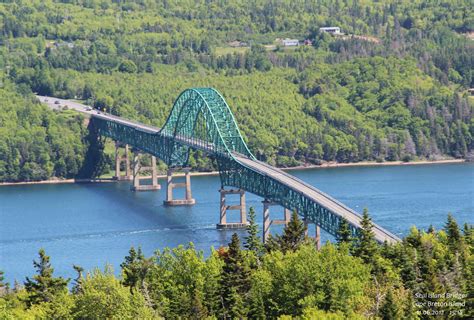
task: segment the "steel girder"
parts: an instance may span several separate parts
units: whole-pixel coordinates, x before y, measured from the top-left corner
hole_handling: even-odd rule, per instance
[[[218,163],[222,187],[227,186],[233,186],[247,191],[279,204],[288,209],[297,211],[299,215],[318,225],[332,235],[336,235],[341,218],[301,193],[264,174],[255,171],[241,164],[234,158],[233,154],[239,154],[255,160],[254,156],[249,150],[241,135],[231,110],[223,98],[214,88],[196,88],[186,90],[178,97],[164,126],[161,130],[145,130],[138,127],[103,117],[93,117],[93,121],[100,134],[130,145],[145,152],[153,155],[162,160],[170,166],[184,166],[188,163],[190,149],[200,150],[216,158]],[[358,234],[358,229],[350,224],[351,231],[354,236]]]
[[[112,120],[102,118],[92,117],[93,124],[98,130],[99,134],[113,139],[129,145],[144,152],[148,153],[157,157],[168,163],[169,158],[175,141],[171,138],[166,136],[162,136],[155,133],[139,130],[135,127],[121,124]]]
[[[312,223],[316,224],[329,233],[335,236],[341,222],[341,217],[322,206],[301,192],[295,190],[271,177],[255,171],[236,161],[225,158],[218,158],[219,169],[222,186],[230,186],[237,187],[262,197],[278,204],[288,209],[297,211],[300,216]],[[354,238],[359,234],[359,230],[355,226],[348,224]]]

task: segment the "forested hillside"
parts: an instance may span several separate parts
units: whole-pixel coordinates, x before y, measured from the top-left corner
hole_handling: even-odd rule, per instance
[[[82,122],[82,116],[74,112],[53,113],[44,106],[36,105],[32,96],[24,97],[17,93],[14,85],[8,82],[4,82],[0,92],[0,181],[33,180],[42,180],[50,178],[51,176],[72,178],[78,173],[83,162],[84,147],[81,137],[86,129]]]
[[[467,89],[474,86],[473,73],[474,42],[467,36],[474,31],[474,15],[468,0],[446,1],[358,1],[352,0],[262,1],[116,1],[96,0],[34,1],[4,1],[0,6],[0,65],[1,71],[0,108],[0,181],[39,180],[51,177],[73,177],[79,172],[86,157],[86,128],[81,126],[82,120],[72,113],[55,114],[34,102],[33,92],[83,100],[97,108],[159,126],[163,124],[175,98],[187,87],[214,86],[226,98],[250,147],[259,158],[280,166],[327,161],[348,162],[366,160],[379,161],[429,159],[445,157],[463,158],[472,150],[474,142],[473,100],[468,96]],[[296,47],[284,47],[274,39],[289,37],[310,43]],[[339,26],[345,36],[334,36],[318,31],[323,26]],[[239,40],[242,47],[231,47],[228,43]],[[209,167],[210,163],[201,160],[199,167]]]

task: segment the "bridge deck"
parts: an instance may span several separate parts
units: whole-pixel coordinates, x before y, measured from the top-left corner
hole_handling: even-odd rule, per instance
[[[338,201],[314,187],[287,173],[279,169],[260,161],[253,160],[248,158],[236,155],[235,158],[242,164],[256,171],[271,177],[279,181],[283,184],[303,194],[335,214],[344,218],[351,224],[359,228],[361,227],[361,223],[362,217],[353,210],[347,207]],[[393,243],[399,240],[396,236],[386,230],[375,224],[374,223],[373,231],[378,242],[382,242],[386,241],[389,243]]]
[[[260,161],[254,160],[236,153],[232,154],[237,162],[259,174],[267,176],[271,178],[301,194],[340,217],[345,218],[349,223],[357,228],[361,228],[361,215],[316,188],[285,172],[279,169]],[[51,108],[56,109],[60,106],[64,106],[100,119],[110,121],[133,128],[136,130],[143,131],[154,134],[160,134],[159,128],[128,120],[102,112],[96,110],[77,102],[50,97],[36,96],[40,101],[47,104]],[[384,242],[393,243],[401,240],[396,236],[374,223],[373,231],[377,242]],[[184,138],[174,137],[178,140],[193,147],[193,141]],[[198,148],[203,149],[203,144],[200,144]]]

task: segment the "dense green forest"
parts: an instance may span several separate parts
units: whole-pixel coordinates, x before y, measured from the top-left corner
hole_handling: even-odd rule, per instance
[[[203,319],[368,319],[473,319],[474,280],[472,271],[474,240],[474,229],[466,224],[462,233],[451,215],[442,230],[419,230],[413,227],[409,235],[395,245],[378,245],[371,230],[372,224],[368,212],[364,213],[363,228],[357,238],[351,239],[347,223],[341,223],[336,244],[326,244],[318,251],[312,239],[305,237],[305,226],[295,213],[282,235],[274,237],[264,246],[259,240],[254,211],[250,209],[250,223],[242,249],[239,237],[235,233],[228,246],[213,250],[207,258],[191,245],[158,251],[151,257],[145,257],[141,250],[132,247],[121,265],[121,276],[116,277],[110,266],[85,273],[81,266],[74,266],[78,277],[72,280],[54,276],[51,260],[42,249],[34,265],[37,273],[22,284],[16,283],[12,289],[4,281],[0,270],[0,319],[7,319]]]
[[[86,165],[90,143],[80,117],[68,112],[58,114],[47,110],[34,101],[33,93],[84,100],[95,107],[126,117],[161,126],[180,92],[188,87],[211,86],[217,88],[227,100],[250,147],[258,158],[279,166],[320,163],[324,161],[350,162],[437,159],[445,157],[464,158],[472,151],[474,144],[473,102],[466,89],[474,87],[473,70],[474,42],[468,38],[474,31],[474,14],[469,0],[443,1],[282,0],[276,1],[203,1],[195,0],[179,1],[125,0],[15,1],[0,2],[0,133],[0,181],[42,180],[52,177],[76,177]],[[309,41],[313,44],[287,48],[274,41],[286,37]],[[346,36],[334,36],[318,31],[323,26],[339,26]],[[192,158],[192,165],[199,169],[211,169],[212,162]],[[247,47],[231,48],[228,43],[237,40],[246,43]]]

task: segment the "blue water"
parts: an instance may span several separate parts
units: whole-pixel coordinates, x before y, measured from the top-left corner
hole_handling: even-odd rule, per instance
[[[191,207],[166,207],[162,205],[165,194],[164,190],[156,192],[130,192],[128,183],[37,185],[0,187],[0,269],[4,271],[7,281],[24,281],[25,276],[34,275],[32,263],[41,247],[51,256],[55,274],[74,278],[73,264],[78,264],[88,270],[98,267],[103,268],[107,262],[117,271],[130,246],[141,246],[146,255],[151,255],[155,250],[193,242],[196,247],[208,253],[211,246],[218,247],[229,242],[232,231],[220,231],[215,229],[219,214],[219,177],[192,177],[192,191],[197,204]],[[359,212],[366,206],[376,223],[401,236],[407,233],[412,224],[425,229],[431,224],[438,228],[443,226],[448,212],[452,212],[459,223],[474,223],[474,164],[444,164],[436,165],[373,167],[350,167],[292,171],[293,174],[326,192]],[[247,194],[247,207],[255,206],[260,224],[262,208],[261,198]],[[284,212],[281,207],[272,208],[272,217],[276,218]],[[328,235],[323,234],[323,239],[329,239]]]

